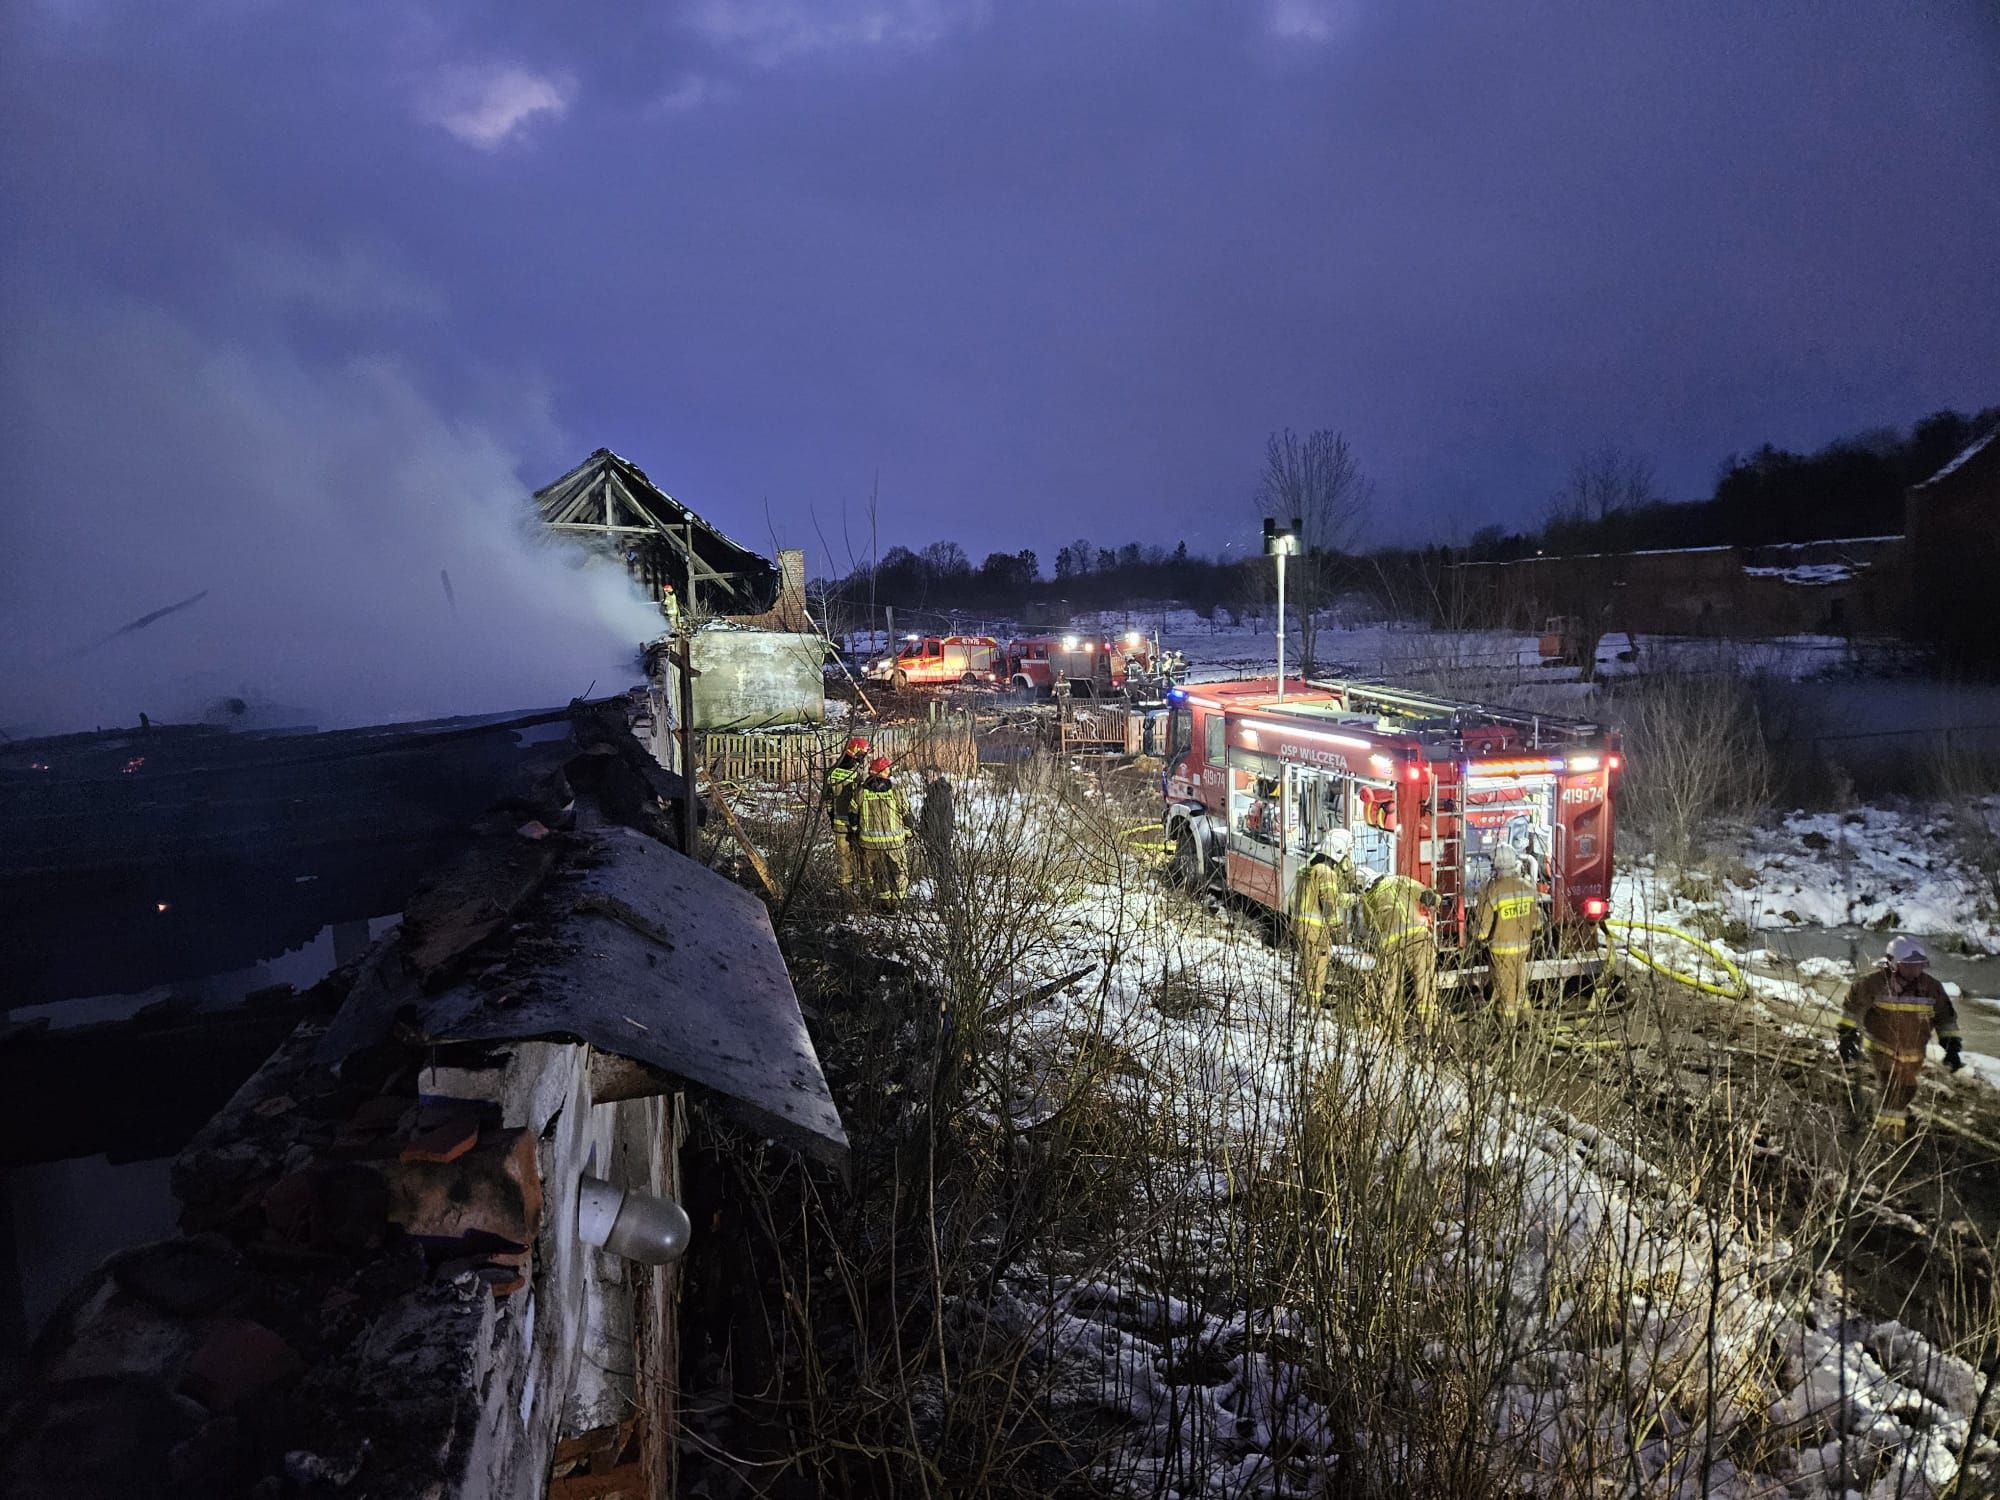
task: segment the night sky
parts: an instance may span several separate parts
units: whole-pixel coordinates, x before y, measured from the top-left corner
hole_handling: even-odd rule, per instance
[[[865,497],[879,472],[881,546],[956,537],[972,552],[1135,539],[1212,551],[1253,529],[1249,494],[1272,427],[1343,429],[1378,487],[1373,540],[1463,539],[1483,524],[1532,522],[1579,453],[1613,442],[1650,457],[1669,494],[1705,496],[1724,455],[1770,440],[1795,447],[2000,396],[2000,6],[1963,3],[1459,4],[1349,0],[707,0],[641,6],[7,0],[0,58],[11,529],[24,507],[77,507],[99,486],[146,492],[100,514],[138,527],[41,524],[7,548],[13,582],[110,578],[139,614],[211,581],[158,564],[156,535],[211,505],[218,466],[247,494],[261,472],[337,512],[366,486],[370,452],[397,487],[532,488],[604,444],[747,543],[806,545],[815,575],[867,553]],[[338,455],[284,481],[270,471],[296,431],[354,424]],[[189,370],[234,372],[197,401]]]

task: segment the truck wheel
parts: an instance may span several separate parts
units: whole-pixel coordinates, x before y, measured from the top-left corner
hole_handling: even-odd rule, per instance
[[[898,669],[891,673],[890,683],[893,690],[902,691],[907,688],[909,679],[906,671]]]
[[[1192,892],[1203,883],[1199,854],[1192,830],[1183,825],[1176,834],[1169,866],[1169,881],[1177,888]]]
[[[977,685],[979,678],[974,672],[968,671],[963,674],[959,680],[962,685]]]

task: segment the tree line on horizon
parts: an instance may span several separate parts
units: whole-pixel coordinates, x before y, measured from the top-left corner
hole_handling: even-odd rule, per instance
[[[1534,529],[1483,528],[1466,542],[1351,550],[1347,544],[1368,501],[1369,489],[1344,438],[1332,432],[1272,434],[1262,470],[1244,512],[1309,517],[1293,576],[1296,603],[1308,609],[1337,591],[1369,591],[1389,604],[1433,594],[1449,563],[1720,545],[1746,546],[1901,533],[1904,495],[1978,438],[2000,427],[2000,405],[1968,415],[1950,409],[1932,413],[1907,430],[1875,428],[1802,455],[1770,444],[1726,460],[1708,499],[1672,502],[1659,496],[1647,461],[1617,448],[1580,458]],[[1079,612],[1174,599],[1201,614],[1259,612],[1269,607],[1273,568],[1264,556],[1222,560],[1191,553],[1184,540],[1106,544],[1080,536],[1057,549],[1047,574],[1036,550],[993,551],[976,565],[958,541],[940,540],[915,550],[899,544],[840,578],[815,581],[814,593],[843,607],[1021,615],[1037,606]]]

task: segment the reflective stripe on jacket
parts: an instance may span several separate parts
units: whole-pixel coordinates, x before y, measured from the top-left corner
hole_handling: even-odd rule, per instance
[[[1316,928],[1343,922],[1352,902],[1351,867],[1316,858],[1301,870],[1296,881],[1293,905],[1294,920],[1301,925]]]
[[[1362,899],[1363,913],[1378,944],[1384,948],[1394,948],[1428,931],[1421,900],[1427,889],[1420,881],[1406,875],[1394,874],[1386,876],[1366,892]]]
[[[1840,1027],[1861,1029],[1869,1049],[1908,1064],[1920,1064],[1933,1031],[1941,1041],[1959,1036],[1955,1008],[1941,983],[1927,972],[1913,981],[1907,990],[1896,991],[1893,972],[1885,967],[1860,977],[1852,985],[1844,1005]]]
[[[1487,945],[1489,952],[1498,955],[1521,954],[1529,950],[1538,919],[1537,893],[1534,887],[1517,875],[1504,875],[1489,881],[1482,894],[1475,918],[1474,936]]]
[[[855,825],[855,813],[851,800],[861,781],[861,766],[852,756],[843,756],[826,773],[826,801],[829,817],[836,826],[851,830]]]
[[[854,798],[861,844],[870,847],[896,847],[904,844],[914,824],[907,797],[885,777],[871,776],[861,784]]]

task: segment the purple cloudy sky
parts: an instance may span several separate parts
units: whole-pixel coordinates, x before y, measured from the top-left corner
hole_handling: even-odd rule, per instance
[[[375,453],[411,494],[452,483],[453,454],[477,451],[471,484],[541,483],[606,444],[746,542],[806,544],[815,574],[867,547],[863,501],[879,469],[882,545],[958,537],[974,555],[1088,536],[1215,547],[1252,529],[1247,496],[1270,428],[1341,427],[1379,485],[1375,538],[1464,537],[1484,523],[1532,521],[1574,456],[1612,442],[1651,456],[1669,492],[1705,494],[1723,454],[1769,439],[1794,446],[2000,397],[2000,11],[1988,0],[1634,4],[1377,0],[691,0],[642,6],[266,0],[11,0],[0,14],[0,152],[15,489],[8,508],[42,504],[94,451],[167,524],[213,502],[210,467],[267,465],[298,424],[333,431],[362,407],[341,459],[277,481],[338,509]],[[46,527],[14,548],[7,567],[67,579],[121,543]],[[133,605],[149,609],[208,579],[113,559]],[[229,368],[197,401],[187,372]]]

